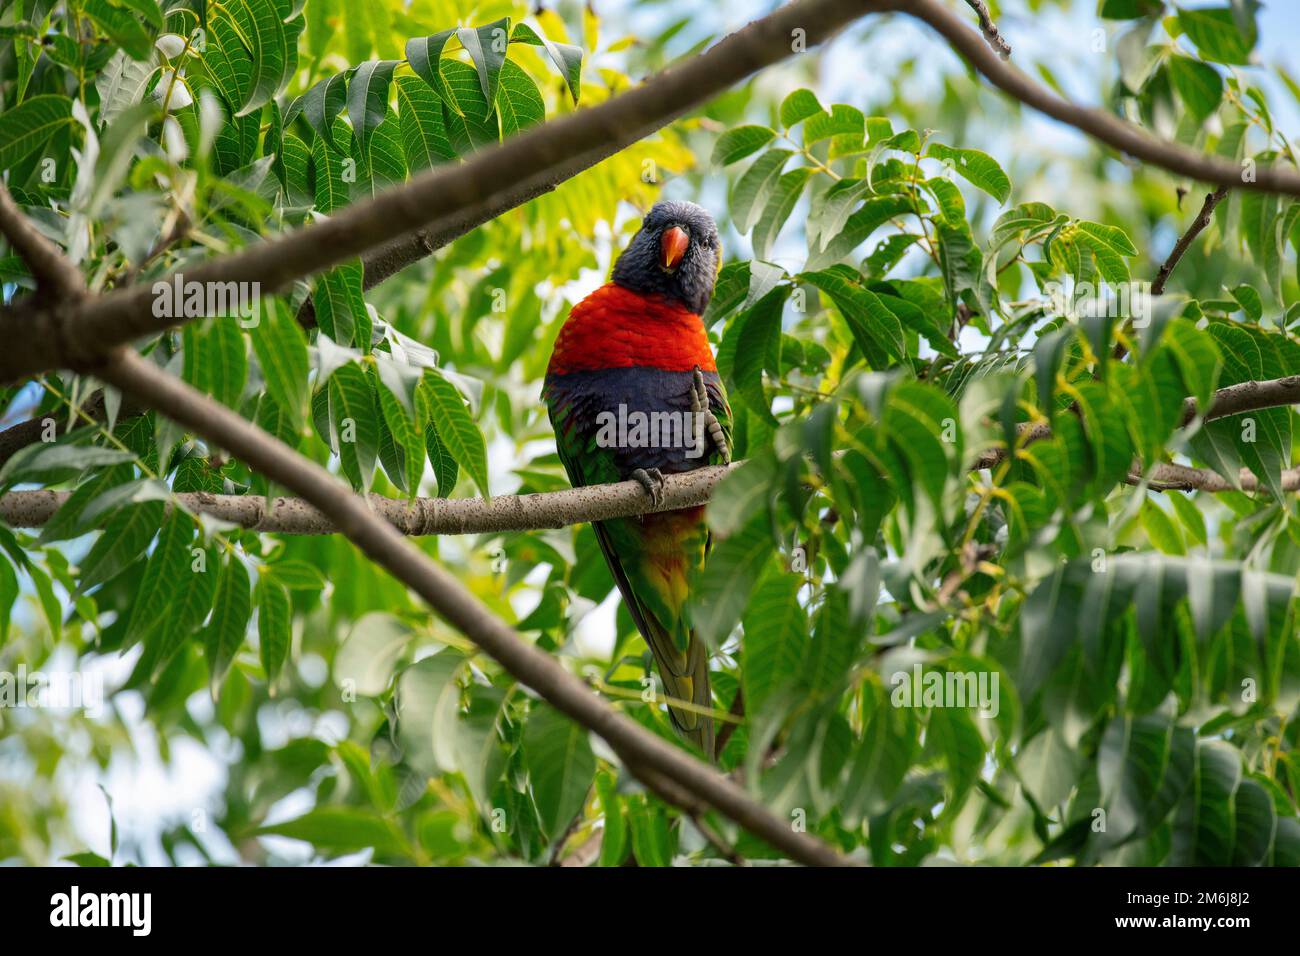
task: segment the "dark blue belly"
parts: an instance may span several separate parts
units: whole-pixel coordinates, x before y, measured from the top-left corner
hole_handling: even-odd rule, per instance
[[[620,475],[624,480],[637,468],[657,468],[666,473],[684,472],[709,464],[714,451],[705,432],[699,444],[692,429],[691,402],[692,372],[663,371],[644,366],[548,375],[543,389],[553,423],[569,425],[583,446],[591,441],[612,452]],[[716,412],[725,407],[718,373],[703,372],[710,407]]]

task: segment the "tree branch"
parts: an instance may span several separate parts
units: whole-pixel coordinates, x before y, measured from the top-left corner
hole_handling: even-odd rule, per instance
[[[1300,403],[1300,374],[1275,379],[1239,383],[1217,390],[1203,420],[1208,421],[1265,408],[1285,406]],[[1018,424],[1018,432],[1021,446],[1051,437],[1050,426],[1044,422]],[[1005,447],[996,447],[982,453],[971,465],[971,470],[993,468],[1007,457],[1008,451]],[[1198,414],[1195,398],[1187,397],[1184,402],[1179,424],[1186,427]]]
[[[1104,110],[1080,106],[1058,96],[1033,80],[1013,65],[1004,61],[986,45],[980,35],[938,0],[895,0],[896,8],[927,23],[947,40],[952,47],[995,86],[1034,109],[1074,127],[1124,153],[1190,179],[1234,188],[1251,189],[1300,196],[1300,171],[1275,164],[1257,166],[1255,179],[1244,181],[1242,167],[1235,162],[1201,153],[1158,138]]]
[[[1228,193],[1228,188],[1222,186],[1207,195],[1199,213],[1176,243],[1169,255],[1159,269],[1151,288],[1152,295],[1163,295],[1167,282],[1173,271],[1194,240],[1211,222],[1214,210]],[[1127,345],[1121,340],[1114,345],[1113,356],[1116,360],[1122,360],[1127,354]]]
[[[78,270],[53,243],[48,240],[22,212],[5,186],[0,182],[0,231],[27,265],[36,281],[38,295],[45,297],[50,301],[78,299],[85,291],[84,280]]]
[[[328,472],[233,412],[128,349],[118,353],[101,368],[100,377],[144,405],[152,407],[233,454],[270,479],[298,493],[317,508],[376,562],[425,599],[440,615],[502,665],[505,670],[565,714],[604,739],[634,773],[644,770],[652,788],[666,780],[675,796],[688,795],[690,804],[713,806],[740,825],[799,862],[811,865],[847,865],[847,861],[818,839],[796,831],[761,805],[733,782],[614,709],[550,655],[522,639],[467,590],[455,577],[424,555]]]
[[[663,503],[652,506],[639,482],[627,481],[551,492],[464,499],[418,498],[410,502],[370,494],[367,500],[372,513],[406,536],[488,534],[536,530],[697,506],[708,502],[716,485],[728,471],[744,463],[735,462],[728,466],[711,466],[665,477]],[[257,532],[303,535],[335,534],[342,530],[332,517],[303,498],[277,497],[268,504],[263,496],[178,493],[174,498],[188,511],[207,514]],[[1218,390],[1205,416],[1207,421],[1262,409],[1300,403],[1299,375],[1270,380],[1244,382]],[[0,520],[11,527],[43,527],[69,496],[70,492],[41,490],[10,492],[0,497]],[[1149,481],[1153,490],[1185,489],[1219,492],[1235,489],[1229,480],[1207,469],[1158,464]],[[1051,436],[1050,426],[1040,422],[1019,425],[1022,446]],[[1006,449],[993,448],[972,461],[971,470],[993,468],[1006,458]],[[1198,413],[1195,399],[1187,398],[1180,416],[1180,426],[1188,425]],[[1241,488],[1252,491],[1260,486],[1255,475],[1243,469]],[[0,434],[0,456],[8,433],[31,425],[29,421]],[[1294,472],[1283,472],[1283,487],[1293,491]],[[1140,465],[1125,480],[1136,485],[1143,479]]]
[[[644,84],[596,106],[559,117],[474,154],[465,163],[424,171],[406,184],[340,210],[335,216],[183,272],[186,283],[255,283],[261,294],[274,293],[296,280],[389,244],[421,228],[432,234],[490,217],[508,193],[545,190],[559,170],[580,168],[633,143],[766,66],[790,56],[802,40],[808,47],[821,42],[864,13],[890,9],[897,0],[797,0],[727,37],[702,54],[654,76]],[[71,317],[67,335],[60,335],[53,316],[41,311],[25,317],[0,313],[0,339],[25,338],[27,347],[0,353],[0,382],[63,366],[92,371],[108,352],[135,339],[160,332],[186,319],[153,315],[153,283],[144,283],[108,293],[88,302]]]
[[[967,3],[977,15],[981,31],[990,47],[1004,60],[1011,56],[1012,49],[1009,43],[1001,34],[993,20],[984,0],[966,0]]]
[[[1213,213],[1218,204],[1226,197],[1229,189],[1225,186],[1221,186],[1206,196],[1199,214],[1180,238],[1158,272],[1151,289],[1152,295],[1161,295],[1172,272],[1194,240],[1211,222]]]
[[[366,499],[373,513],[404,535],[415,536],[500,533],[551,528],[705,504],[728,467],[715,466],[665,478],[663,505],[653,509],[642,485],[632,481],[524,495],[458,499],[418,498],[411,502],[371,495]],[[206,514],[256,532],[302,535],[338,534],[340,527],[327,515],[302,498],[276,497],[269,506],[261,495],[223,495],[198,492],[176,493],[175,500],[189,512]],[[43,527],[70,495],[68,491],[38,490],[9,492],[0,497],[0,520],[12,527]]]

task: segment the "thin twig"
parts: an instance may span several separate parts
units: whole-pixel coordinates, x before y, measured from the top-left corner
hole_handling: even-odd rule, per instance
[[[1150,291],[1153,296],[1163,295],[1169,277],[1197,236],[1209,226],[1215,209],[1226,196],[1229,191],[1227,187],[1221,186],[1206,196],[1201,209],[1197,216],[1178,240],[1169,255],[1159,269]],[[1117,361],[1123,359],[1127,353],[1127,346],[1123,338],[1114,345],[1113,356]]]
[[[1011,45],[1001,34],[997,26],[993,21],[987,6],[984,0],[966,0],[967,4],[971,7],[978,17],[980,28],[987,42],[1000,57],[1005,60],[1010,58],[1012,51]]]

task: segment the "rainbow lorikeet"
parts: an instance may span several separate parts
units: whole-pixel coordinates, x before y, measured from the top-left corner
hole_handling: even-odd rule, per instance
[[[612,280],[576,305],[559,333],[542,389],[556,435],[559,455],[574,487],[629,480],[639,481],[657,505],[662,501],[663,476],[730,461],[731,414],[701,317],[712,295],[722,259],[716,225],[705,209],[686,201],[657,202],[613,267]],[[691,573],[702,565],[711,543],[702,506],[594,523],[596,537],[635,625],[653,653],[668,699],[692,702],[698,709],[668,708],[678,732],[712,757],[714,724],[704,711],[712,706],[706,650],[690,624],[687,606]]]

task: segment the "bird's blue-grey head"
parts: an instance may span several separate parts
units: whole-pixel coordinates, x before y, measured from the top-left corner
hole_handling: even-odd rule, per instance
[[[644,294],[660,294],[678,302],[696,314],[702,314],[710,301],[721,262],[721,252],[717,227],[709,213],[699,205],[685,201],[668,200],[656,203],[645,217],[640,229],[614,265],[612,280],[622,287]]]

